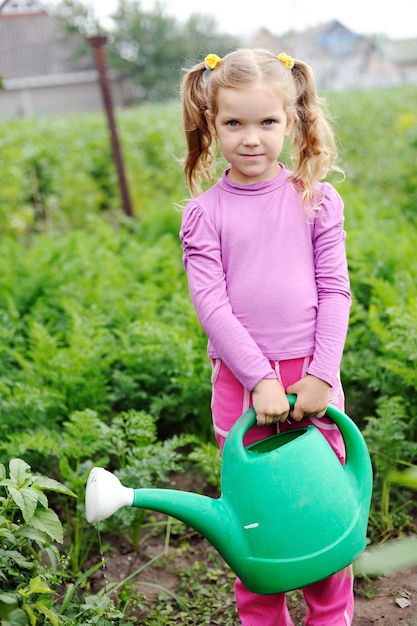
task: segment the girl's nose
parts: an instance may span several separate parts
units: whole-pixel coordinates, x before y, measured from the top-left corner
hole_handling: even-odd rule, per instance
[[[248,131],[245,135],[243,141],[244,145],[249,146],[254,146],[259,145],[260,141],[259,140],[259,134],[254,131]]]

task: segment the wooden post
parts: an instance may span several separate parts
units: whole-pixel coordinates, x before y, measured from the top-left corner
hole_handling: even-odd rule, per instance
[[[106,63],[104,46],[108,38],[104,35],[97,35],[87,38],[94,52],[95,62],[99,76],[99,81],[111,139],[113,156],[117,172],[122,202],[123,210],[129,217],[133,217],[133,212],[123,162],[121,149],[117,131],[111,92],[106,70]]]

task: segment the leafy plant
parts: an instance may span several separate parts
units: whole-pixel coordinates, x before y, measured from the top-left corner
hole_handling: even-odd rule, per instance
[[[21,455],[30,456],[35,453],[38,463],[55,460],[54,473],[61,480],[65,481],[77,497],[75,506],[66,500],[62,504],[67,532],[70,538],[69,553],[71,571],[78,576],[97,539],[96,527],[85,524],[84,493],[89,472],[95,464],[113,469],[123,483],[128,485],[144,487],[168,486],[170,473],[185,471],[184,457],[181,451],[200,444],[195,436],[187,435],[177,436],[158,442],[155,419],[151,415],[133,410],[118,414],[109,427],[93,410],[75,411],[64,424],[61,432],[51,431],[45,428],[11,435],[0,446],[8,455],[11,450],[18,450]],[[106,522],[107,529],[126,536],[134,548],[138,547],[140,533],[146,514],[145,510],[124,509]]]
[[[417,446],[416,442],[408,442],[405,436],[407,425],[407,416],[402,398],[396,397],[382,399],[376,416],[368,417],[366,427],[363,433],[369,447],[372,461],[375,469],[373,500],[374,506],[370,518],[373,529],[374,538],[385,540],[393,533],[395,527],[400,530],[402,526],[410,525],[411,520],[407,513],[413,504],[412,499],[404,500],[405,493],[392,495],[391,490],[391,480],[392,472],[408,457],[415,455]]]
[[[54,626],[60,623],[57,614],[52,605],[52,598],[55,592],[47,582],[53,578],[52,572],[53,566],[60,557],[54,543],[63,543],[63,527],[56,513],[49,506],[45,491],[50,491],[72,497],[76,496],[69,488],[53,479],[33,474],[29,465],[20,458],[12,458],[9,463],[9,476],[4,465],[0,464],[0,533],[1,540],[0,557],[0,616],[3,624],[23,625],[27,624],[50,623]],[[50,563],[50,571],[44,563],[45,557]]]
[[[396,571],[402,571],[414,567],[417,563],[417,538],[414,534],[394,540],[390,540],[385,544],[372,547],[364,552],[357,560],[354,564],[354,568],[355,576],[359,577],[384,576],[389,575]],[[405,487],[409,489],[417,490],[417,466],[411,466],[406,470],[400,471],[396,470],[392,470],[389,476],[391,482]]]
[[[189,458],[196,462],[202,473],[207,480],[209,484],[218,489],[220,488],[221,470],[221,458],[218,446],[219,445],[209,442],[203,443],[190,453]]]
[[[41,427],[37,430],[14,434],[9,436],[8,441],[3,443],[3,447],[6,451],[14,449],[26,457],[34,456],[39,464],[49,465],[50,471],[61,480],[66,482],[77,497],[75,504],[66,499],[61,502],[58,497],[58,502],[63,510],[67,534],[70,539],[69,550],[71,569],[74,574],[78,574],[92,547],[97,540],[94,529],[85,525],[84,500],[85,486],[92,459],[96,458],[104,464],[108,463],[106,452],[109,442],[109,429],[97,416],[95,412],[87,410],[83,412],[75,412],[64,425],[61,433]]]
[[[136,488],[140,488],[169,486],[169,479],[172,473],[185,471],[186,467],[184,462],[185,456],[182,451],[187,450],[192,446],[198,446],[199,442],[195,437],[190,435],[174,436],[163,441],[158,441],[155,419],[150,415],[143,412],[128,411],[122,413],[114,420],[111,438],[113,466],[117,464],[116,474],[122,483]],[[148,513],[142,509],[138,510],[126,508],[118,511],[106,524],[107,530],[116,529],[119,534],[123,533],[134,550],[138,548],[142,529]]]

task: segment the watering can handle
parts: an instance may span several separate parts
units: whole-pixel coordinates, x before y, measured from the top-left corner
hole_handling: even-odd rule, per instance
[[[349,467],[358,476],[371,475],[369,453],[364,439],[359,429],[350,417],[333,405],[329,404],[326,410],[326,416],[330,418],[337,426],[341,432],[345,445],[347,458],[345,468]],[[241,456],[242,462],[246,457],[247,451],[244,445],[243,440],[246,433],[250,428],[256,424],[256,413],[252,406],[235,423],[229,433],[226,441],[224,453],[226,452],[226,447],[232,449]],[[296,403],[296,395],[286,394],[291,408]]]
[[[238,420],[239,425],[241,432],[242,443],[243,442],[243,438],[246,433],[250,428],[256,424],[256,415],[255,411],[252,407],[245,412]],[[292,394],[287,394],[287,398],[292,409],[295,405],[297,396]]]
[[[331,404],[329,404],[326,410],[326,416],[333,420],[339,428],[344,436],[345,426],[346,423],[353,424],[352,420],[344,413],[339,409]],[[240,432],[239,438],[243,441],[244,436],[249,429],[256,424],[256,414],[254,408],[250,407],[237,421],[236,424],[240,424],[238,428]],[[293,394],[286,394],[291,408],[293,408],[296,402],[297,396]],[[235,430],[235,424],[234,426],[232,430]]]

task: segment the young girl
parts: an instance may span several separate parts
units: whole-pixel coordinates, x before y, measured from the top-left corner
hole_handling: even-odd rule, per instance
[[[246,409],[253,405],[258,423],[246,434],[245,445],[283,430],[310,424],[317,426],[344,464],[344,444],[338,429],[325,415],[329,401],[343,410],[344,398],[339,378],[339,369],[347,330],[350,305],[350,290],[346,258],[342,200],[331,184],[320,182],[335,165],[336,151],[333,135],[324,115],[309,66],[282,53],[278,57],[265,50],[240,50],[232,52],[222,59],[212,54],[185,73],[182,84],[183,119],[188,149],[184,170],[192,197],[184,212],[180,235],[191,296],[197,315],[208,338],[208,353],[213,365],[212,413],[215,435],[221,448],[232,425]],[[310,626],[347,626],[353,622],[352,568],[348,568],[302,590],[307,605],[306,624]],[[243,626],[293,626],[286,604],[285,594],[259,595],[248,591],[238,579],[235,586],[237,609]],[[219,144],[228,166],[216,184],[202,194],[200,179],[213,182],[215,150]],[[278,160],[287,137],[291,141],[293,165],[291,172]],[[291,411],[286,394],[296,394],[297,400]],[[291,528],[282,528],[277,518],[277,532],[291,534]]]

